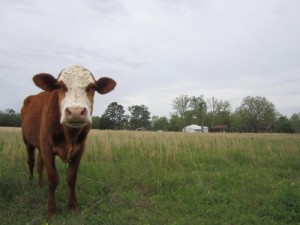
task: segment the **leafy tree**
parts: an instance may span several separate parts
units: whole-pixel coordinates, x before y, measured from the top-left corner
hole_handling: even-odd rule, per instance
[[[99,128],[102,129],[122,129],[125,121],[125,114],[124,116],[125,111],[122,105],[120,105],[116,102],[112,102],[107,108],[102,116],[101,116]]]
[[[169,126],[169,131],[181,131],[183,127],[182,125],[182,121],[180,117],[179,119],[179,116],[175,114],[171,114],[171,116]]]
[[[129,123],[130,119],[130,115],[126,115],[124,116],[123,127],[125,129],[130,129],[130,124]]]
[[[175,98],[175,100],[173,100],[173,105],[172,103],[173,108],[175,111],[175,115],[179,116],[180,119],[181,117],[182,124],[179,125],[182,127],[184,127],[187,123],[186,119],[188,115],[187,115],[189,108],[190,98],[186,95],[180,95],[180,96]]]
[[[208,117],[210,121],[211,127],[213,127],[216,125],[222,124],[230,126],[232,118],[231,115],[231,106],[229,101],[221,100],[219,100],[214,97],[211,97],[213,98],[207,100],[210,112],[208,113]]]
[[[6,109],[4,112],[0,111],[0,126],[11,127],[20,127],[21,125],[21,117],[20,113],[16,113],[13,109]]]
[[[209,109],[209,113],[208,116],[210,119],[211,128],[212,126],[213,128],[215,124],[216,112],[218,101],[215,97],[211,97],[213,98],[207,99],[207,104]]]
[[[100,120],[102,119],[98,116],[93,116],[92,119],[92,129],[99,129],[100,125]]]
[[[5,114],[10,115],[14,115],[17,113],[12,109],[9,108],[5,110]]]
[[[128,109],[131,114],[130,119],[129,125],[131,129],[137,129],[141,127],[143,127],[149,129],[151,123],[150,120],[150,113],[145,105],[133,105],[135,106],[130,106]]]
[[[114,127],[113,123],[110,119],[109,117],[101,116],[100,118],[98,130],[99,129],[103,130],[108,129],[114,129]]]
[[[217,105],[216,112],[216,120],[215,118],[216,124],[223,124],[230,125],[231,121],[231,106],[229,101],[219,100]]]
[[[197,96],[188,97],[187,95],[182,95],[178,97],[173,101],[173,108],[175,111],[174,115],[177,115],[178,117],[176,120],[177,126],[181,128],[188,124],[195,123],[201,125],[211,125],[212,128],[216,124],[223,124],[230,125],[231,117],[231,104],[227,101],[219,100],[214,97],[205,101],[203,95]],[[210,111],[209,113],[207,112],[208,108]]]
[[[230,123],[230,128],[229,128],[231,132],[245,132],[246,130],[246,128],[245,127],[240,124],[242,124],[242,120],[239,113],[238,112],[237,108],[236,111],[231,114],[230,119],[231,125]]]
[[[295,131],[295,132],[300,133],[300,113],[296,113],[292,115],[290,119],[290,120],[292,127]]]
[[[162,117],[154,116],[152,119],[152,126],[153,130],[162,130],[167,131],[169,128],[169,122],[167,118],[168,117]]]
[[[276,132],[283,133],[294,133],[295,131],[295,129],[293,129],[291,121],[285,116],[281,116],[276,123]]]
[[[204,121],[207,111],[207,105],[204,99],[204,96],[202,95],[198,97],[192,96],[189,101],[189,108],[191,112],[193,118],[197,119],[196,120],[195,122],[198,124],[204,125]]]
[[[257,97],[248,96],[243,99],[241,106],[235,112],[239,114],[241,124],[247,132],[257,132],[265,126],[272,124],[276,121],[276,110],[274,104],[270,102],[264,97],[257,96]]]

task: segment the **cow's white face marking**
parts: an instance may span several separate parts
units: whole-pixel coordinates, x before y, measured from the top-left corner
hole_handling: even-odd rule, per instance
[[[77,107],[84,108],[87,110],[86,115],[85,122],[91,123],[91,117],[93,104],[92,99],[88,97],[87,88],[90,84],[94,84],[95,82],[94,78],[90,71],[80,66],[72,66],[61,71],[61,73],[58,79],[58,82],[62,82],[65,86],[66,91],[64,96],[61,100],[60,104],[61,116],[61,123],[64,123],[66,120],[66,112],[65,114],[67,108],[72,107],[76,108]]]

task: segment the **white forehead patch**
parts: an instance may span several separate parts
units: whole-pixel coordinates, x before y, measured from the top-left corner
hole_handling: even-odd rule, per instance
[[[62,71],[58,79],[58,81],[63,81],[63,82],[67,87],[69,89],[76,88],[85,89],[90,83],[94,83],[95,82],[93,77],[90,71],[81,66],[76,65],[65,69],[63,70]]]
[[[87,113],[87,117],[84,119],[89,123],[91,123],[91,119],[92,109],[93,102],[88,98],[87,94],[86,89],[90,83],[95,83],[94,78],[90,71],[81,66],[72,66],[61,71],[59,78],[58,76],[58,81],[62,81],[66,86],[67,90],[64,97],[60,103],[61,117],[61,124],[66,120],[66,109],[69,107],[80,107],[86,109]]]

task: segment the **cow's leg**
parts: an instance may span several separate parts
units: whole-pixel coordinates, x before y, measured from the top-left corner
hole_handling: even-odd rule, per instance
[[[35,150],[36,149],[32,146],[28,144],[26,144],[27,151],[28,155],[28,162],[27,160],[28,164],[30,173],[29,178],[31,181],[33,178],[33,171],[35,160],[35,155],[34,157]]]
[[[69,163],[69,167],[67,175],[67,181],[69,188],[69,194],[68,205],[69,209],[78,209],[78,204],[75,191],[75,187],[77,179],[77,173],[79,166],[82,154],[82,150],[80,150],[78,154],[74,157],[73,157],[71,162]]]
[[[43,155],[44,164],[47,172],[48,183],[49,189],[49,194],[48,205],[46,215],[49,219],[50,218],[56,215],[57,211],[56,205],[55,194],[56,188],[59,182],[59,177],[56,169],[55,162],[55,156],[51,154],[47,154],[49,155]]]
[[[43,159],[41,155],[41,153],[39,150],[38,163],[37,167],[38,177],[38,183],[40,187],[43,187],[43,170],[44,164]]]

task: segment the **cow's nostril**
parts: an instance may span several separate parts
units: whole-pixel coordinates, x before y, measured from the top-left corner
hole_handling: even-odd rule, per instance
[[[68,108],[66,108],[65,112],[67,117],[71,117],[72,113],[70,109]]]
[[[84,117],[86,116],[87,112],[86,108],[83,108],[82,113],[81,111],[81,116]]]

